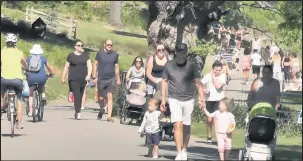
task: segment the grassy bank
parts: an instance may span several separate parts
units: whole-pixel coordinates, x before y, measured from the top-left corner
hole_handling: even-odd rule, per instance
[[[278,136],[277,142],[276,153],[275,151],[276,157],[277,159],[282,160],[291,160],[295,159],[298,160],[301,158],[302,152],[302,136],[298,137],[298,136],[290,138],[286,138],[282,136]],[[244,144],[244,130],[242,129],[236,129],[233,133],[232,143],[233,149],[239,149],[243,148]],[[201,141],[206,141],[206,127],[204,123],[194,123],[192,126],[192,134],[201,138]],[[215,134],[213,131],[213,140],[216,141]]]

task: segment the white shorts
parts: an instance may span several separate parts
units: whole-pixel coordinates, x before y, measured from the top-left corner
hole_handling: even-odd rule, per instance
[[[182,121],[184,125],[191,125],[191,116],[194,109],[194,99],[187,101],[179,101],[175,99],[169,98],[168,101],[170,109],[171,115],[171,122],[173,122],[173,123],[178,121]]]

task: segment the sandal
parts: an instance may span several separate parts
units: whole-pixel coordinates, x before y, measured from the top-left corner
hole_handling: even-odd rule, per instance
[[[106,119],[108,120],[106,121],[114,123],[114,119],[111,117],[110,117]]]

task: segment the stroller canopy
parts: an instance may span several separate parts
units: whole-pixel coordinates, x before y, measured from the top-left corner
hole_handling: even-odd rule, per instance
[[[253,116],[260,115],[265,116],[273,118],[276,118],[277,116],[277,114],[275,110],[272,106],[272,105],[268,103],[262,102],[263,103],[258,103],[255,105],[254,105],[249,114],[249,120],[250,120],[255,117]]]

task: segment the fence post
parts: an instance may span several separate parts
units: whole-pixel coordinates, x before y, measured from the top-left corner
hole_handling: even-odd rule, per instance
[[[77,25],[77,24],[76,20],[73,20],[73,33],[74,31],[73,35],[74,39],[76,39]]]
[[[29,21],[29,16],[28,18],[29,14],[29,9],[27,5],[26,9],[25,18],[26,21]]]
[[[31,7],[30,12],[30,23],[32,23],[33,19],[33,9],[34,11],[33,7]]]

